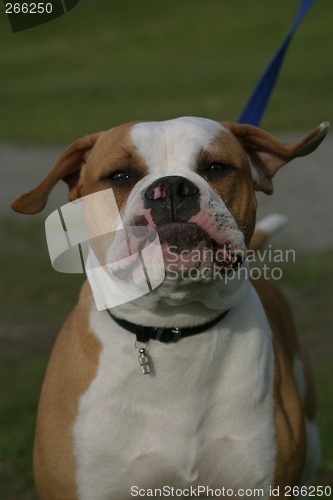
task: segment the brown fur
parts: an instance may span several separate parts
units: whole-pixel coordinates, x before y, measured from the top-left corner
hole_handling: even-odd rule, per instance
[[[76,471],[76,463],[74,455],[73,428],[78,412],[79,398],[89,387],[97,372],[98,361],[101,348],[100,341],[88,330],[90,308],[92,299],[90,287],[87,281],[83,286],[78,303],[63,326],[58,336],[51,355],[42,389],[38,411],[34,452],[34,471],[36,488],[40,500],[77,500]]]
[[[134,122],[116,127],[105,133],[103,140],[99,142],[98,147],[93,150],[88,160],[82,176],[83,187],[80,194],[83,196],[112,187],[117,203],[120,214],[134,185],[149,172],[144,162],[134,149],[128,133]],[[103,175],[107,175],[118,170],[123,170],[129,168],[134,178],[133,184],[124,187],[120,186],[113,182],[103,182],[99,180]]]
[[[96,143],[99,137],[103,136],[103,132],[99,132],[79,139],[69,146],[62,154],[43,181],[35,188],[17,197],[12,203],[12,209],[20,213],[31,214],[39,213],[45,207],[48,196],[53,187],[62,179],[68,184],[70,191],[69,196],[70,202],[80,196],[77,185],[81,169],[85,162],[89,153]]]
[[[274,375],[274,389],[276,434],[277,452],[274,487],[279,485],[281,491],[286,486],[297,485],[302,473],[306,450],[306,440],[304,414],[309,418],[313,419],[316,411],[316,403],[314,387],[312,380],[307,372],[310,366],[305,350],[298,340],[295,329],[292,312],[288,303],[279,289],[269,281],[261,278],[252,282],[260,298],[268,318],[273,334],[273,345],[275,358]],[[292,370],[293,363],[296,355],[300,357],[305,371],[306,385],[307,389],[304,408],[302,406]]]
[[[234,169],[227,171],[225,175],[219,176],[215,179],[206,179],[211,186],[224,201],[227,207],[232,214],[240,230],[243,232],[246,244],[248,247],[254,230],[257,201],[255,197],[254,189],[249,189],[249,185],[253,185],[252,174],[247,157],[243,149],[233,135],[223,131],[219,135],[217,139],[211,144],[208,150],[200,152],[197,159],[197,164],[208,164],[217,162],[228,165],[232,165]],[[198,173],[202,174],[199,169]]]
[[[314,380],[311,363],[307,352],[304,346],[301,343],[299,346],[299,355],[302,361],[304,372],[305,379],[306,383],[306,389],[304,407],[304,411],[307,418],[311,421],[313,421],[315,417],[317,409],[317,400],[315,387]]]
[[[324,122],[301,141],[287,144],[283,144],[266,132],[251,125],[228,122],[223,122],[222,125],[226,126],[235,136],[239,141],[248,155],[259,176],[259,185],[255,188],[268,194],[272,194],[273,190],[272,178],[281,167],[293,159],[307,155],[314,151],[326,136],[329,124]]]

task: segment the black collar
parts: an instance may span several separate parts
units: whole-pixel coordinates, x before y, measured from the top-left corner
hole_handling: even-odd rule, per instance
[[[230,308],[209,322],[194,327],[174,328],[162,328],[139,325],[130,322],[126,320],[117,318],[107,309],[110,316],[119,326],[136,335],[137,341],[140,342],[146,343],[151,339],[157,340],[164,343],[172,343],[176,342],[181,338],[187,337],[201,333],[211,328],[224,318],[230,310]]]

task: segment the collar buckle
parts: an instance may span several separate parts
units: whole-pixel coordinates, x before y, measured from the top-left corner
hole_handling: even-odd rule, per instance
[[[171,330],[171,334],[173,334],[173,338],[166,340],[163,339],[163,335],[165,331],[166,330],[162,328],[158,328],[157,331],[156,336],[156,340],[160,341],[161,342],[169,344],[178,342],[181,337],[181,329],[179,328],[172,328]],[[170,333],[168,332],[167,331],[167,336],[170,337]]]

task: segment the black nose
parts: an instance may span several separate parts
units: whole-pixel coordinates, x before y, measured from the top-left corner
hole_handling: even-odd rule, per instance
[[[148,187],[144,194],[144,207],[151,210],[151,215],[156,225],[172,222],[186,222],[200,210],[200,192],[196,185],[186,178],[179,176],[167,176],[157,180]]]

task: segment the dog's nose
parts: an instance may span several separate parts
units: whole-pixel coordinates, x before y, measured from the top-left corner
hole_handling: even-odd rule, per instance
[[[144,194],[144,204],[145,208],[150,209],[153,219],[157,225],[169,222],[183,222],[188,220],[200,210],[200,193],[198,188],[192,181],[180,176],[167,176],[157,180],[148,187]]]
[[[145,198],[151,200],[157,200],[165,198],[172,198],[174,199],[197,195],[199,192],[198,188],[190,181],[184,177],[176,176],[168,176],[157,180],[147,189],[145,194]]]

